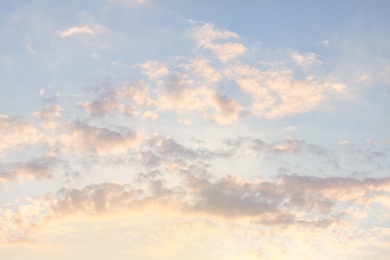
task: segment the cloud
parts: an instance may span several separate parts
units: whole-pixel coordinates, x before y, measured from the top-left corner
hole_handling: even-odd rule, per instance
[[[146,75],[152,79],[155,80],[159,78],[169,74],[169,71],[167,67],[162,63],[158,61],[149,61],[139,65],[142,69],[143,69],[142,74]]]
[[[77,106],[83,108],[87,111],[93,116],[103,116],[109,114],[113,114],[116,112],[129,116],[132,116],[138,114],[137,110],[134,106],[130,105],[123,104],[119,102],[114,98],[110,97],[104,99],[99,101],[89,102],[88,101],[82,102],[77,103]]]
[[[95,35],[103,32],[107,29],[99,25],[86,25],[84,26],[74,26],[68,29],[66,29],[62,31],[57,32],[57,35],[62,38],[80,34],[84,34]]]
[[[116,95],[121,98],[135,102],[138,105],[145,105],[151,103],[151,100],[148,94],[148,87],[143,81],[139,80],[137,81],[136,81],[131,84],[126,84],[120,87],[116,90],[115,95]]]
[[[46,105],[41,111],[35,112],[34,111],[33,116],[38,117],[41,121],[41,126],[46,129],[50,129],[55,128],[57,124],[55,120],[59,118],[61,115],[62,108],[58,105]]]
[[[38,132],[38,130],[30,123],[26,122],[10,117],[6,115],[0,115],[0,153],[8,149],[21,149],[26,146],[36,144],[44,141],[44,136]]]
[[[212,23],[207,23],[200,26],[195,26],[193,32],[194,37],[197,41],[197,47],[210,50],[217,56],[220,61],[224,63],[232,59],[245,52],[245,48],[242,44],[228,41],[228,40],[233,39],[237,39],[239,38],[237,34],[233,32],[222,30],[215,29]],[[218,43],[224,41],[224,43]]]
[[[281,142],[272,144],[266,143],[262,140],[258,139],[252,139],[253,149],[257,150],[261,150],[276,153],[280,153],[295,154],[300,153],[305,151],[311,154],[315,154],[320,156],[327,155],[327,151],[323,148],[319,147],[319,146],[307,143],[305,140],[296,139],[296,138],[287,137]]]
[[[105,128],[94,127],[81,122],[76,121],[76,122],[67,126],[68,134],[62,134],[57,137],[57,142],[65,151],[81,155],[82,154],[89,153],[96,154],[101,156],[113,154],[121,154],[125,153],[130,149],[138,146],[142,140],[139,134],[129,129],[125,129],[123,133],[118,132]]]
[[[296,52],[294,52],[291,56],[296,64],[300,65],[301,66],[306,69],[316,64],[320,64],[321,62],[320,58],[319,60],[319,55],[316,54],[311,52],[308,52],[304,54],[300,54]]]
[[[266,71],[261,71],[246,65],[234,65],[225,69],[225,75],[230,78],[236,81],[241,90],[249,94],[252,98],[251,113],[257,116],[263,116],[270,119],[274,118],[290,116],[307,112],[317,107],[326,98],[325,91],[330,90],[338,92],[342,92],[346,89],[345,85],[338,83],[319,82],[312,76],[308,76],[302,80],[295,79],[292,70],[275,70],[271,69]]]
[[[27,179],[38,180],[42,180],[49,179],[53,177],[51,171],[55,163],[56,158],[52,156],[45,156],[26,162],[19,162],[7,164],[0,165],[0,182],[6,183],[10,182],[17,181],[21,182]]]
[[[175,110],[180,113],[182,110],[183,112],[190,111],[199,111],[207,118],[221,124],[228,124],[235,121],[239,118],[239,112],[241,111],[241,107],[236,100],[227,97],[227,96],[218,94],[215,90],[205,87],[193,88],[193,80],[187,79],[185,75],[178,75],[178,78],[172,80],[168,83],[162,86],[159,98],[157,102],[158,107],[163,110]]]
[[[345,84],[323,81],[310,74],[297,78],[293,70],[287,68],[279,69],[271,65],[264,70],[257,67],[253,67],[232,58],[238,55],[231,55],[223,49],[233,45],[232,40],[238,40],[239,36],[235,33],[229,31],[216,29],[211,23],[201,24],[195,24],[192,28],[198,47],[194,58],[176,57],[169,62],[164,62],[155,60],[147,61],[133,66],[130,68],[141,68],[141,74],[145,75],[153,81],[146,82],[136,78],[133,82],[118,87],[98,88],[91,92],[99,97],[94,101],[81,101],[77,105],[89,112],[93,117],[113,114],[139,115],[137,107],[142,106],[144,111],[175,111],[178,117],[188,118],[194,112],[201,114],[204,118],[222,124],[230,124],[239,120],[240,114],[245,114],[249,111],[252,115],[269,119],[288,117],[308,112],[317,108],[332,94],[345,93],[346,88]],[[304,55],[293,53],[298,63],[315,62],[316,55],[309,53]],[[205,58],[200,49],[208,49],[213,51],[222,62],[216,65],[213,59]],[[230,63],[226,64],[226,60],[232,60]],[[229,86],[228,88],[222,86],[221,84]],[[230,94],[234,92],[235,98]]]
[[[200,77],[209,83],[213,83],[218,81],[220,80],[222,76],[220,72],[215,68],[209,65],[211,61],[206,59],[199,58],[194,60],[190,60],[188,64],[184,64],[183,66],[186,71],[190,71],[191,72],[196,76]]]
[[[176,212],[185,218],[202,217],[207,219],[222,218],[232,221],[247,219],[252,221],[244,222],[248,228],[261,230],[263,226],[271,226],[275,228],[305,228],[309,230],[313,228],[331,232],[334,226],[345,226],[346,213],[342,204],[352,207],[363,205],[368,208],[372,204],[390,198],[388,191],[390,184],[390,178],[377,179],[331,178],[324,178],[290,175],[283,176],[281,180],[271,181],[246,181],[233,176],[229,176],[212,181],[203,177],[198,177],[188,173],[179,175],[183,181],[178,185],[169,186],[163,179],[167,177],[159,173],[152,178],[139,178],[137,186],[130,184],[123,185],[116,183],[91,184],[82,188],[62,188],[58,192],[31,199],[27,205],[22,206],[6,205],[0,209],[1,221],[4,225],[0,228],[5,238],[18,236],[28,237],[38,228],[44,228],[46,224],[73,216],[88,216],[96,218],[103,218],[128,212],[139,212],[149,208],[159,211]],[[376,199],[379,194],[383,197]]]
[[[159,118],[159,116],[156,112],[152,111],[146,111],[142,114],[142,118],[144,119],[148,119],[155,120]]]

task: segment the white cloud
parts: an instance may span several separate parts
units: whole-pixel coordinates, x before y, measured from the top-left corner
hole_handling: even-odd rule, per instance
[[[167,110],[176,110],[178,113],[194,111],[199,111],[207,118],[221,124],[228,124],[239,119],[239,113],[242,108],[236,100],[219,94],[214,90],[206,87],[200,87],[196,89],[190,88],[192,84],[192,80],[178,79],[178,80],[169,84],[164,87],[164,94],[160,94],[158,101],[156,104],[160,109]]]
[[[229,31],[220,30],[214,29],[213,24],[207,23],[201,26],[196,26],[193,31],[195,39],[197,40],[197,44],[198,48],[202,48],[210,50],[215,53],[218,58],[221,62],[226,62],[232,59],[245,52],[245,48],[242,44],[228,41],[228,40],[233,39],[237,39],[239,38],[237,34]]]
[[[10,117],[6,115],[0,115],[0,152],[9,149],[21,149],[26,146],[35,144],[45,142],[45,138],[43,134],[39,133],[39,132],[31,123],[18,120]]]
[[[294,73],[290,70],[275,70],[271,69],[266,71],[261,71],[246,65],[235,65],[225,69],[225,75],[230,78],[234,79],[242,90],[250,95],[252,99],[251,113],[258,116],[264,116],[267,118],[274,118],[290,116],[307,112],[317,107],[326,97],[326,90],[332,90],[339,92],[344,92],[346,88],[345,84],[337,83],[319,82],[312,76],[308,76],[302,80],[298,80],[294,78]]]
[[[196,76],[203,78],[206,82],[211,83],[217,82],[222,76],[220,72],[216,69],[210,65],[210,60],[199,58],[198,59],[192,60],[187,64],[183,65],[184,69],[187,71],[191,72]]]
[[[99,25],[87,25],[83,26],[74,26],[68,29],[66,29],[62,31],[57,32],[57,35],[62,38],[68,37],[73,35],[84,34],[95,35],[103,32],[107,30],[107,29]]]
[[[145,105],[151,102],[148,91],[148,86],[142,81],[136,81],[131,84],[126,84],[122,86],[117,90],[116,89],[116,94],[118,97],[132,101],[139,105]]]
[[[304,54],[300,54],[296,52],[294,52],[291,56],[296,64],[297,64],[307,69],[313,65],[322,63],[321,62],[320,58],[319,60],[319,55],[316,54],[312,52],[308,52]]]
[[[149,61],[139,65],[143,70],[142,73],[147,76],[154,80],[169,74],[169,71],[165,64],[161,63],[163,62],[155,61]]]

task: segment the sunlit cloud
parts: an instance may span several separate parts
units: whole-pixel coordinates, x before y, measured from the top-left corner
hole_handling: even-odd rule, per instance
[[[103,27],[99,25],[86,25],[84,26],[74,26],[68,29],[66,29],[62,31],[58,31],[57,34],[59,37],[63,38],[71,36],[80,34],[84,34],[95,35],[103,32],[107,30]]]
[[[231,59],[232,59],[245,52],[245,48],[242,44],[235,42],[228,41],[231,39],[237,39],[239,38],[237,34],[233,32],[222,30],[215,29],[212,23],[206,23],[206,24],[195,26],[194,31],[194,36],[197,42],[197,46],[200,48],[207,49],[215,53],[215,54],[221,62],[226,62]],[[224,43],[216,43],[220,40],[225,41]]]
[[[387,10],[385,4],[372,5],[359,3],[352,9],[338,8],[332,3],[321,5],[321,12],[298,3],[291,5],[280,15],[274,3],[225,4],[219,8],[213,2],[206,6],[188,2],[179,4],[167,1],[109,0],[102,2],[55,6],[47,0],[29,4],[16,3],[0,9],[0,37],[4,48],[0,48],[0,110],[0,251],[4,259],[236,259],[386,259],[390,242],[390,199],[388,118],[386,113],[388,106],[389,58],[387,17],[380,10]],[[337,9],[329,22],[323,14]],[[295,15],[303,10],[312,15]]]

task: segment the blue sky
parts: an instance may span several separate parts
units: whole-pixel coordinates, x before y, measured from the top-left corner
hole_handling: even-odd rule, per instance
[[[246,1],[242,2],[204,1],[107,0],[103,1],[16,1],[0,3],[0,221],[0,253],[11,259],[71,258],[105,259],[109,256],[119,259],[309,259],[315,257],[345,259],[385,259],[389,253],[390,157],[389,85],[390,81],[390,5],[385,1]]]

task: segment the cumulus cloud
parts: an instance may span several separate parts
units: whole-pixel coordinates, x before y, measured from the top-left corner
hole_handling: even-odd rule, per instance
[[[211,61],[206,59],[199,58],[194,60],[190,60],[188,64],[183,65],[184,69],[191,72],[196,76],[203,78],[206,82],[211,83],[217,82],[222,76],[220,72],[215,68],[210,65]]]
[[[152,102],[148,92],[148,87],[144,82],[139,80],[140,81],[136,81],[131,84],[126,84],[120,87],[116,90],[115,95],[116,95],[121,98],[131,101],[135,102],[135,104],[139,105],[143,105],[148,104]]]
[[[209,23],[200,26],[196,26],[193,32],[194,36],[197,41],[198,48],[201,48],[211,50],[218,58],[222,62],[226,62],[232,59],[245,52],[245,47],[241,44],[236,42],[232,42],[228,40],[240,38],[236,33],[224,30],[219,30],[214,28],[213,24]]]
[[[46,129],[55,128],[57,124],[55,120],[59,118],[61,115],[61,113],[60,113],[62,109],[59,105],[46,105],[41,111],[35,112],[34,111],[33,115],[41,119],[41,126]]]
[[[319,59],[319,55],[312,52],[308,52],[304,54],[300,54],[296,52],[294,52],[291,56],[296,64],[297,64],[307,69],[313,65],[321,63],[321,60]]]
[[[31,123],[23,121],[10,117],[6,115],[0,115],[0,152],[4,151],[4,150],[13,148],[20,149],[28,145],[36,144],[37,143],[43,141],[44,137]]]
[[[10,182],[17,181],[21,182],[27,179],[38,180],[43,180],[48,179],[53,177],[51,173],[51,169],[54,166],[56,157],[51,156],[45,156],[26,162],[19,162],[0,165],[0,182],[6,183]]]
[[[142,140],[139,134],[129,129],[127,129],[122,133],[105,128],[94,127],[77,121],[67,126],[68,134],[62,134],[57,137],[58,142],[66,151],[78,154],[90,153],[100,155],[102,156],[112,154],[121,154],[125,153],[130,149],[138,146]]]
[[[139,65],[143,70],[142,71],[143,74],[146,75],[152,79],[155,80],[159,78],[169,74],[169,71],[166,65],[161,62],[157,61],[149,61]]]
[[[249,112],[253,115],[270,119],[293,116],[311,111],[319,107],[327,98],[330,93],[344,93],[346,89],[345,84],[323,81],[310,74],[303,78],[297,78],[292,69],[285,68],[281,69],[271,66],[266,70],[237,61],[225,63],[240,54],[226,50],[236,43],[230,42],[239,40],[238,34],[229,31],[216,29],[212,23],[200,24],[195,24],[192,28],[198,47],[195,58],[186,59],[177,57],[169,62],[153,60],[132,66],[132,68],[141,68],[141,74],[145,75],[153,81],[148,83],[138,79],[129,84],[125,84],[119,87],[95,91],[100,97],[95,101],[79,101],[78,106],[83,108],[94,116],[119,113],[127,115],[138,115],[137,106],[147,107],[147,110],[166,110],[175,111],[177,115],[186,117],[193,112],[199,113],[205,118],[221,124],[229,124],[238,120],[241,112]],[[295,60],[303,66],[319,62],[318,55],[311,53],[302,54],[294,53]],[[212,50],[216,57],[223,62],[215,64],[215,60],[199,55],[201,49]],[[234,89],[233,93],[237,92],[236,98],[232,98],[229,92],[233,83],[239,89]],[[221,85],[229,85],[229,91]],[[242,51],[246,49],[242,45]]]
[[[390,183],[389,178],[378,179],[322,178],[291,175],[275,181],[246,181],[232,176],[228,176],[214,181],[186,173],[182,178],[181,186],[169,186],[161,180],[164,176],[155,175],[153,179],[145,178],[137,180],[146,184],[145,190],[130,184],[123,185],[116,183],[91,184],[83,188],[63,188],[56,192],[31,200],[29,205],[13,207],[9,205],[1,208],[1,222],[6,223],[7,229],[2,228],[3,236],[8,237],[20,235],[28,237],[29,233],[33,232],[33,228],[42,227],[51,222],[73,215],[105,216],[126,211],[138,211],[153,205],[155,209],[164,208],[168,211],[173,210],[184,213],[189,218],[199,214],[208,218],[220,217],[230,220],[246,218],[253,221],[248,222],[248,228],[259,228],[259,226],[290,227],[313,227],[324,229],[334,225],[345,225],[344,220],[347,216],[343,209],[338,206],[342,203],[352,206],[359,206],[362,200],[369,199],[371,203],[376,203],[375,195],[382,195],[388,199],[390,195],[388,192]]]
[[[227,96],[218,94],[214,89],[203,87],[193,88],[193,80],[188,79],[184,76],[179,75],[179,78],[173,80],[162,87],[163,94],[160,94],[157,106],[161,109],[166,110],[187,111],[200,111],[205,117],[221,124],[228,124],[235,121],[239,118],[239,113],[242,109],[236,100],[227,97]]]
[[[251,96],[252,100],[251,113],[258,116],[264,116],[267,118],[273,118],[284,117],[307,112],[317,107],[326,97],[326,90],[333,90],[337,92],[343,92],[347,86],[339,83],[318,82],[313,76],[308,76],[302,80],[295,79],[292,70],[275,70],[271,69],[266,71],[261,71],[246,65],[234,65],[225,70],[226,76],[235,80],[240,88]]]

